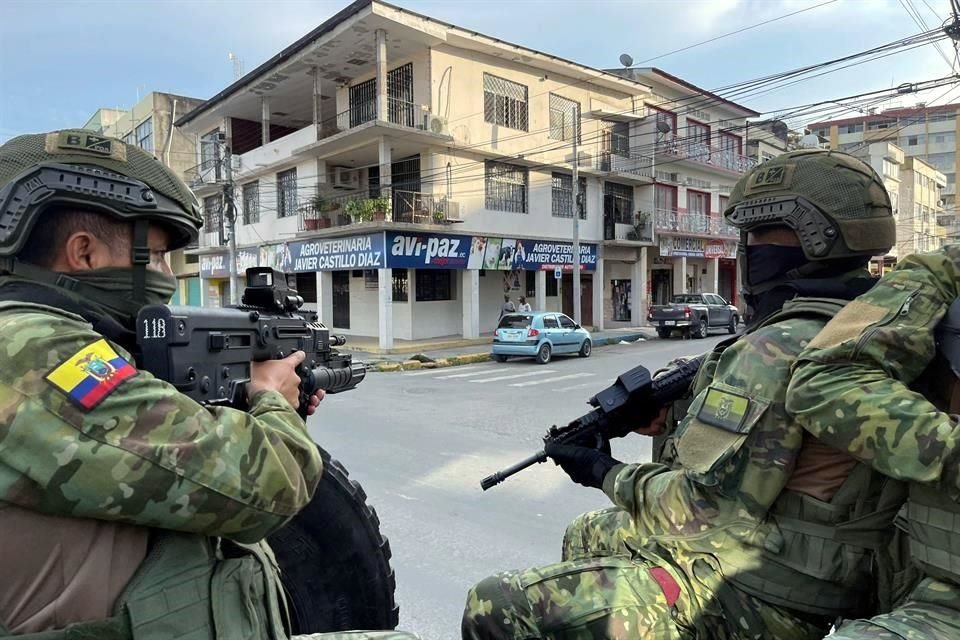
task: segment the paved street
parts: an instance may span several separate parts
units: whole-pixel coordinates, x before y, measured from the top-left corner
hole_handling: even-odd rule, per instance
[[[495,571],[558,561],[561,537],[566,524],[579,513],[608,505],[602,493],[575,485],[552,463],[535,466],[485,493],[479,489],[480,478],[528,456],[538,449],[544,432],[551,424],[563,424],[589,409],[586,400],[632,366],[642,363],[653,371],[675,357],[700,353],[725,337],[718,334],[704,341],[657,340],[598,348],[590,359],[559,358],[544,366],[523,360],[403,373],[372,373],[356,391],[328,398],[310,424],[313,437],[346,465],[352,476],[362,484],[379,515],[394,552],[402,628],[418,632],[426,639],[457,638],[466,589],[473,583]],[[613,454],[624,461],[649,460],[650,441],[636,436],[613,442]]]

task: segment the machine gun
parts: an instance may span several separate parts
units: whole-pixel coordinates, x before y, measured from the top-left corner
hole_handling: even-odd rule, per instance
[[[704,355],[687,361],[654,380],[645,366],[637,366],[620,375],[613,384],[589,399],[588,404],[596,408],[572,421],[564,427],[551,426],[543,439],[544,443],[571,444],[587,442],[596,443],[628,435],[638,425],[652,420],[663,407],[682,397],[687,392],[703,362]],[[511,476],[535,464],[545,462],[547,458],[543,449],[520,462],[481,479],[481,487],[484,491],[502,482]]]
[[[245,384],[250,380],[250,362],[283,358],[296,351],[305,351],[306,358],[297,371],[301,379],[299,413],[305,417],[308,398],[320,388],[329,394],[351,390],[364,379],[366,368],[364,364],[352,361],[351,355],[338,353],[333,347],[345,345],[346,337],[332,335],[313,313],[302,315],[297,312],[304,300],[286,285],[285,275],[265,266],[246,270],[247,285],[242,296],[242,305],[234,308],[204,308],[164,305],[149,305],[142,308],[137,318],[137,341],[140,352],[141,368],[172,384],[181,392],[202,404],[246,408]]]

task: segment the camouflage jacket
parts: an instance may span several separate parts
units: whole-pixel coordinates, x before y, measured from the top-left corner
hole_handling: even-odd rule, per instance
[[[934,359],[936,348],[934,330],[950,305],[960,294],[960,245],[950,245],[936,252],[906,257],[871,290],[847,305],[799,356],[789,387],[786,406],[791,415],[819,438],[865,462],[887,476],[942,488],[955,497],[960,496],[960,426],[923,396],[909,388]]]
[[[252,399],[250,413],[225,408],[207,409],[176,391],[173,386],[133,367],[131,355],[93,331],[81,317],[48,307],[24,303],[1,303],[0,308],[0,502],[53,515],[92,518],[256,542],[280,527],[309,502],[323,469],[320,456],[300,417],[278,392],[262,392]]]

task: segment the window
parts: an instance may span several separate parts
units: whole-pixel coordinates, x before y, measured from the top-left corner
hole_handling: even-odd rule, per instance
[[[124,135],[122,139],[124,143],[132,145],[136,145],[135,133],[131,131],[131,132]]]
[[[519,213],[527,213],[527,192],[528,172],[527,168],[488,160],[485,164],[485,209]]]
[[[615,222],[626,224],[633,224],[633,187],[611,182],[604,182],[604,217],[608,218],[612,216]]]
[[[603,132],[604,140],[604,150],[623,157],[630,157],[630,138],[629,123],[625,122],[616,122],[608,125],[608,128]]]
[[[277,218],[292,216],[295,212],[297,207],[297,170],[295,168],[277,173]]]
[[[409,298],[409,291],[408,270],[394,268],[392,271],[392,300],[395,302],[408,302]]]
[[[580,104],[552,93],[549,96],[549,138],[556,140],[572,140],[574,130],[576,127],[577,141],[581,142],[581,133],[579,129]]]
[[[546,284],[545,297],[555,297],[559,295],[559,287],[558,285],[559,281],[554,277],[549,277],[553,274],[547,274],[546,280]]]
[[[882,171],[885,176],[895,179],[899,179],[899,165],[886,159],[882,159]]]
[[[242,185],[243,224],[250,224],[259,222],[259,181]]]
[[[153,153],[154,149],[153,138],[152,118],[148,118],[136,127],[135,131],[136,143],[140,148],[149,153]]]
[[[720,135],[719,144],[721,150],[739,155],[742,153],[742,141],[740,137],[723,131]]]
[[[204,233],[219,233],[221,229],[222,200],[219,194],[204,198],[203,202],[204,216]]]
[[[854,133],[858,133],[864,131],[864,126],[862,122],[857,124],[851,124],[845,125],[842,129],[841,133],[848,133],[846,134]]]
[[[655,186],[655,209],[659,211],[675,212],[677,208],[677,188],[671,186],[659,184]]]
[[[299,273],[288,275],[288,278],[292,279],[296,291],[303,299],[307,303],[317,303],[317,292],[316,288],[317,280],[317,275],[313,272],[307,273]]]
[[[939,112],[937,113],[932,113],[928,114],[927,118],[928,122],[936,122],[954,120],[956,115],[956,112]]]
[[[867,124],[867,130],[880,130],[885,129],[892,128],[896,126],[896,120],[883,120],[879,121],[871,122]]]
[[[953,131],[940,134],[933,134],[933,142],[937,144],[954,144],[956,140],[956,135]]]
[[[917,146],[925,144],[926,140],[926,136],[922,134],[916,135],[907,136],[901,140],[905,142],[906,146]]]
[[[526,86],[498,77],[485,72],[483,77],[484,87],[484,114],[486,122],[524,131],[528,131],[528,107],[527,98],[528,90]]]
[[[656,124],[664,123],[668,125],[669,129],[669,135],[675,135],[677,128],[677,117],[675,113],[668,111],[653,108],[656,113]]]
[[[453,271],[444,269],[417,269],[416,274],[416,301],[442,301],[453,300],[452,277]]]
[[[688,118],[687,121],[689,140],[691,144],[709,146],[710,144],[710,127],[694,120]]]
[[[829,128],[821,128],[813,131],[814,134],[821,138],[829,138],[830,133],[829,132]]]
[[[555,329],[559,328],[557,320],[555,316],[543,316],[543,324],[545,329]]]
[[[216,129],[202,136],[200,140],[200,146],[201,164],[200,169],[202,173],[212,169],[216,172],[214,176],[216,180],[221,180],[220,148],[218,139],[219,129]]]
[[[576,327],[576,323],[568,317],[564,315],[558,315],[560,326],[565,329],[572,329]]]
[[[552,215],[556,217],[561,217],[572,218],[573,214],[572,176],[566,174],[553,172],[552,177]],[[586,186],[586,178],[579,178],[579,192],[581,194],[581,202],[585,202]],[[580,207],[580,219],[586,219],[586,206]]]
[[[709,212],[710,194],[695,191],[687,189],[687,212],[692,215],[699,216],[706,216]]]

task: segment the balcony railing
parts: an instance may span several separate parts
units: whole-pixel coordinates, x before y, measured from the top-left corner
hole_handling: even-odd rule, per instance
[[[325,131],[329,135],[342,132],[379,119],[398,126],[431,131],[430,114],[420,105],[394,98],[387,98],[387,114],[378,118],[377,109],[377,100],[373,99],[351,104],[349,109],[336,115],[336,131]]]
[[[689,213],[683,213],[671,210],[657,209],[655,213],[655,224],[658,231],[705,236],[716,236],[728,238],[739,238],[738,230],[725,222],[719,214],[712,215]]]
[[[652,169],[652,162],[650,157],[637,154],[624,155],[610,151],[601,151],[597,156],[595,160],[595,168],[600,171],[604,171],[625,174],[631,174],[636,176],[652,178],[653,174]]]
[[[604,240],[621,240],[639,242],[653,242],[653,226],[648,213],[640,212],[634,216],[632,223],[625,223],[621,220],[617,220],[613,214],[606,214],[604,218]]]
[[[436,225],[446,225],[460,219],[459,204],[443,196],[396,189],[371,198],[369,193],[352,194],[343,196],[314,198],[299,208],[299,230],[306,231],[376,222],[410,223]]]
[[[678,158],[693,161],[737,173],[744,173],[755,167],[758,161],[730,150],[718,148],[704,143],[690,142],[681,142],[677,140],[665,140],[657,143],[657,151],[658,157],[661,155],[674,156]]]

